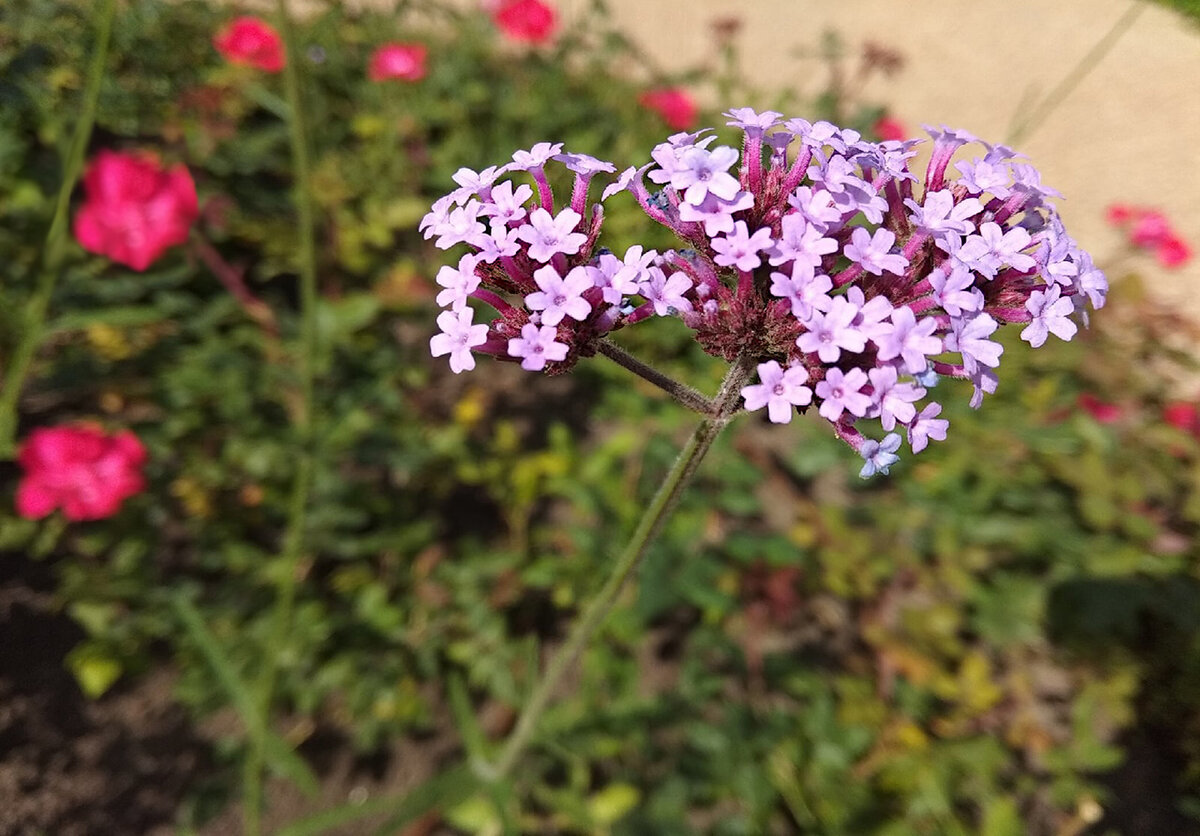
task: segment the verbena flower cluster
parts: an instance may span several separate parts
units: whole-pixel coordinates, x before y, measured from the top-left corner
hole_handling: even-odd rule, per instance
[[[865,460],[862,476],[885,471],[896,461],[903,434],[914,454],[947,434],[941,404],[928,396],[942,376],[973,383],[972,407],[995,389],[1002,346],[991,338],[1002,324],[1021,324],[1021,337],[1037,348],[1052,334],[1069,341],[1090,307],[1104,305],[1107,279],[1066,232],[1036,169],[1007,146],[988,144],[961,130],[930,130],[932,153],[920,187],[908,164],[922,140],[871,142],[850,129],[743,108],[725,114],[743,134],[741,150],[719,144],[711,131],[676,134],[653,149],[650,164],[625,170],[593,202],[588,195],[595,175],[616,173],[613,165],[548,142],[515,154],[508,165],[456,172],[457,189],[436,202],[420,227],[443,250],[464,243],[470,251],[437,274],[440,332],[430,340],[433,356],[447,356],[454,373],[474,368],[476,352],[516,361],[526,370],[562,373],[614,331],[659,316],[681,317],[707,353],[730,360],[747,356],[756,362],[759,382],[742,390],[747,410],[766,409],[770,421],[786,424],[797,410],[815,409]],[[672,229],[684,245],[661,253],[635,245],[621,256],[599,247],[604,202],[628,191],[651,219]],[[554,163],[575,174],[566,204],[557,203],[545,170]],[[948,176],[952,156],[971,143],[983,151],[953,165],[958,178]],[[495,308],[496,318],[480,322],[470,300]],[[863,421],[879,421],[883,438],[863,435]]]

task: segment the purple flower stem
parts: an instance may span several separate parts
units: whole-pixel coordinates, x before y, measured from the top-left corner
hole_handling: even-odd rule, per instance
[[[781,187],[780,194],[784,199],[799,186],[805,175],[812,155],[812,149],[805,144],[800,150]]]
[[[552,189],[547,179],[543,168],[540,166],[529,171],[535,182],[537,187],[542,208],[553,215],[554,198]]]
[[[517,309],[512,306],[497,294],[484,288],[478,288],[469,295],[471,297],[491,306],[499,313],[503,316],[509,316],[517,313]]]
[[[842,287],[851,282],[863,274],[865,268],[859,263],[853,263],[840,273],[833,277],[833,286],[838,288]]]

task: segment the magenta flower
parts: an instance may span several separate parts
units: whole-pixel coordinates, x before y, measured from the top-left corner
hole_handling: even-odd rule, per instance
[[[284,69],[285,59],[283,42],[277,31],[263,20],[250,16],[242,16],[235,19],[214,37],[213,43],[218,52],[231,63],[255,68],[270,73],[278,73]]]
[[[378,82],[390,80],[413,82],[421,80],[426,74],[427,47],[421,44],[409,43],[390,43],[381,46],[372,54],[368,68],[368,76],[371,81]]]
[[[181,164],[165,169],[153,155],[133,154],[102,150],[90,162],[83,178],[86,199],[74,218],[74,235],[84,249],[143,272],[169,248],[186,242],[199,212],[195,186],[187,169]]]
[[[25,472],[17,488],[16,507],[19,515],[28,519],[41,519],[60,507],[69,521],[97,520],[114,515],[124,500],[142,491],[145,483],[141,471],[146,458],[145,448],[134,434],[126,430],[109,437],[95,425],[79,425],[34,429],[19,449],[17,460]]]

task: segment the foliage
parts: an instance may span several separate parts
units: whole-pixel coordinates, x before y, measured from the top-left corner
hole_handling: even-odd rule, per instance
[[[1160,419],[1162,407],[1193,374],[1182,323],[1157,310],[1128,282],[1087,339],[1035,354],[1009,343],[1000,391],[976,414],[952,393],[951,438],[884,481],[860,484],[846,450],[812,420],[777,429],[745,417],[718,446],[646,563],[638,587],[585,659],[574,695],[554,707],[516,788],[522,832],[1004,834],[1080,832],[1104,809],[1137,805],[1105,777],[1124,761],[1123,734],[1164,734],[1190,766],[1163,795],[1195,811],[1200,752],[1200,625],[1196,619],[1200,444]],[[444,732],[447,678],[462,675],[474,704],[509,718],[531,682],[540,649],[558,639],[635,519],[687,428],[681,411],[600,358],[566,378],[532,378],[503,363],[466,381],[427,358],[435,253],[413,227],[459,166],[479,167],[546,137],[623,164],[642,161],[666,130],[638,101],[637,71],[656,80],[621,36],[590,17],[540,51],[500,44],[485,16],[435,4],[403,4],[398,16],[328,4],[301,25],[321,219],[317,467],[294,630],[278,650],[282,701],[300,729],[332,725],[367,751],[416,733]],[[209,42],[229,14],[203,3],[133,0],[122,9],[93,148],[151,148],[190,167],[204,208],[192,247],[139,274],[73,249],[52,308],[55,332],[22,403],[24,430],[84,417],[135,430],[149,451],[148,491],[107,522],[22,521],[11,511],[15,471],[3,469],[0,553],[51,562],[64,608],[89,634],[69,659],[80,683],[93,696],[168,659],[180,671],[179,698],[201,714],[219,709],[269,650],[271,597],[295,456],[296,231],[288,196],[291,175],[279,79],[223,64]],[[0,353],[33,276],[86,59],[86,3],[10,0],[0,18]],[[429,45],[429,75],[417,85],[368,83],[364,67],[375,46],[392,39]],[[710,392],[721,371],[681,339],[628,334],[627,346]],[[444,811],[461,831],[479,831],[499,821],[492,800],[479,796]],[[278,334],[225,290],[233,274],[274,312]],[[1104,425],[1075,405],[1083,392],[1121,406],[1121,419]],[[633,239],[639,214],[616,201],[607,228]],[[833,89],[823,101],[854,111]],[[861,129],[881,111],[860,108]]]

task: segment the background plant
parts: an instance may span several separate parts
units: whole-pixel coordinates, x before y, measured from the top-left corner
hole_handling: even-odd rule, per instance
[[[957,422],[952,439],[884,482],[860,486],[839,447],[812,421],[778,432],[749,421],[720,444],[645,565],[637,596],[624,602],[580,672],[574,695],[548,713],[545,738],[516,786],[523,830],[654,832],[1076,833],[1108,808],[1111,828],[1127,833],[1142,802],[1113,770],[1152,743],[1131,768],[1156,771],[1167,808],[1195,810],[1197,646],[1194,613],[1197,443],[1190,431],[1163,421],[1162,409],[1190,393],[1189,325],[1155,308],[1129,283],[1099,316],[1090,338],[1041,358],[1009,344],[1005,375],[988,409]],[[459,166],[480,167],[549,136],[608,159],[639,160],[664,128],[606,68],[631,59],[619,35],[584,26],[534,50],[505,44],[485,16],[467,11],[379,16],[329,6],[301,25],[319,214],[318,401],[324,417],[293,630],[280,652],[276,728],[294,743],[334,729],[361,751],[381,751],[414,733],[451,741],[444,684],[457,675],[497,738],[525,693],[533,648],[553,644],[671,458],[688,416],[598,360],[567,379],[530,381],[515,368],[455,381],[427,356],[434,261],[413,227]],[[270,603],[295,456],[287,419],[295,408],[296,230],[288,194],[292,178],[280,81],[226,65],[210,42],[231,14],[200,3],[141,2],[122,4],[91,147],[150,148],[191,168],[204,210],[190,245],[140,275],[70,247],[52,306],[52,331],[21,402],[22,430],[88,417],[135,430],[148,449],[148,491],[102,523],[28,522],[0,508],[0,549],[32,578],[42,560],[65,612],[89,633],[68,662],[90,694],[129,687],[164,663],[179,671],[178,696],[200,716],[226,706],[230,695],[169,602],[174,591],[186,594],[234,672],[249,679],[270,641]],[[90,45],[86,4],[16,0],[0,11],[0,322],[0,357],[9,357],[12,318],[31,291]],[[429,45],[428,75],[416,85],[372,85],[365,74],[372,49],[390,39]],[[720,372],[679,334],[629,334],[631,346],[711,391]],[[453,827],[472,833],[499,821],[492,801],[480,797],[443,810]],[[273,316],[278,334],[225,288],[235,274]],[[1120,409],[1107,424],[1076,404],[1082,393]],[[615,208],[607,223],[617,242],[637,221]],[[239,730],[229,732],[228,761],[244,753]],[[18,473],[5,465],[2,487],[10,498]]]

